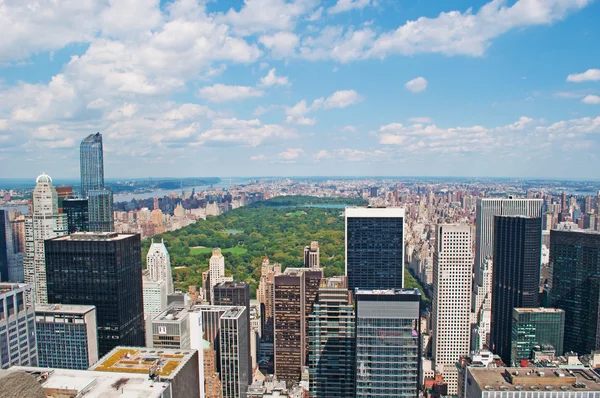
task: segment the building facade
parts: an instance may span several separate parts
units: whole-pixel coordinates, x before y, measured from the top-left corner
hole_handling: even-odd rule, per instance
[[[155,281],[152,280],[144,274],[143,281],[143,298],[144,312],[145,316],[153,317],[164,311],[167,307],[167,287],[165,282],[161,280]]]
[[[90,190],[99,190],[104,188],[103,150],[102,135],[99,133],[89,135],[80,143],[80,165],[81,187],[81,198],[87,198]]]
[[[356,364],[355,398],[376,397],[417,397],[419,388],[421,359],[420,324],[420,305],[421,295],[418,290],[391,289],[387,290],[369,290],[355,289],[356,311],[356,337],[355,342]]]
[[[5,369],[15,365],[32,366],[37,366],[38,362],[35,327],[35,315],[32,307],[26,304],[26,297],[32,288],[27,284],[0,283],[0,369]]]
[[[185,349],[191,349],[189,318],[188,310],[185,307],[178,305],[171,305],[164,311],[152,319],[152,348]]]
[[[224,312],[220,319],[220,354],[222,394],[222,398],[245,398],[252,372],[250,368],[250,361],[249,330],[247,310],[245,307],[233,307]]]
[[[114,231],[113,197],[113,193],[109,188],[104,188],[99,190],[89,190],[88,195],[89,229],[92,232],[110,232]]]
[[[372,289],[387,289],[402,288],[404,280],[404,209],[398,208],[370,208],[348,207],[345,212],[346,260],[346,275],[348,279],[348,287],[352,292],[355,288]]]
[[[147,254],[147,268],[149,271],[149,278],[154,281],[163,280],[167,288],[167,294],[174,294],[174,287],[172,275],[170,256],[163,240],[160,243],[153,240]]]
[[[511,216],[495,216],[494,223],[494,244],[493,259],[494,257],[492,296],[492,315],[491,334],[492,348],[502,359],[506,364],[511,363],[511,339],[513,308],[539,308],[539,294],[541,255],[541,217]]]
[[[262,323],[262,340],[272,342],[273,340],[274,327],[273,323],[274,303],[274,278],[282,273],[281,264],[270,264],[269,259],[265,258],[262,263],[261,270],[261,276],[256,294],[261,307]]]
[[[26,242],[24,264],[24,281],[32,287],[31,295],[26,298],[29,303],[47,303],[46,263],[45,256],[45,240],[65,235],[67,231],[67,223],[66,214],[59,214],[56,189],[52,186],[52,180],[49,175],[42,174],[36,178],[36,185],[33,192],[32,209],[32,214],[25,217],[25,238]]]
[[[44,304],[37,304],[35,308],[35,315],[38,357],[38,366],[42,367],[85,370],[99,360],[96,315],[96,310],[95,306],[77,305]]]
[[[513,366],[517,366],[521,360],[527,360],[531,359],[534,348],[541,347],[547,349],[551,346],[557,356],[563,355],[563,346],[565,323],[565,313],[562,309],[546,308],[515,308],[513,311],[513,318],[511,344],[511,358]]]
[[[320,254],[319,245],[317,241],[312,241],[310,245],[304,248],[304,268],[320,268]]]
[[[436,372],[442,374],[450,395],[456,395],[458,386],[458,372],[456,364],[460,357],[470,354],[470,327],[473,255],[472,246],[471,226],[464,224],[442,224],[437,226],[435,242],[433,278],[433,346],[433,359]]]
[[[354,340],[355,330],[354,310],[351,293],[347,290],[345,277],[322,279],[319,289],[317,299],[308,320],[309,359],[308,363],[310,387],[309,391],[310,397],[351,397],[354,393]]]
[[[99,355],[102,356],[116,346],[124,344],[138,346],[144,346],[144,335],[141,248],[140,236],[135,234],[97,233],[78,233],[46,241],[46,257],[49,292],[49,302],[62,304],[95,305],[97,312]]]
[[[550,235],[550,266],[552,277],[552,287],[550,291],[550,300],[553,307],[565,310],[565,323],[564,350],[584,354],[600,348],[600,328],[599,324],[600,300],[600,234],[589,231],[571,231],[551,230]]]
[[[302,368],[307,362],[308,336],[308,319],[317,295],[323,273],[321,269],[287,268],[282,275],[275,276],[274,291],[274,363],[275,373],[278,379],[297,383],[301,378]]]
[[[89,222],[88,200],[80,198],[66,198],[62,204],[63,212],[67,217],[68,234],[79,232],[86,232],[90,231]]]
[[[233,281],[233,277],[226,277],[225,274],[224,257],[222,253],[220,248],[213,248],[212,255],[209,261],[209,271],[208,288],[208,292],[211,304],[214,304],[214,293],[213,289],[217,284],[228,281]]]

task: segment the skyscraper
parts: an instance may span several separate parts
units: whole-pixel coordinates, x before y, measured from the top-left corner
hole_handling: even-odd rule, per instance
[[[310,386],[309,391],[311,397],[351,397],[354,393],[354,338],[355,330],[354,309],[351,294],[347,289],[345,277],[335,277],[327,279],[322,279],[319,289],[318,294],[308,321],[309,357]]]
[[[152,335],[152,348],[186,349],[191,349],[191,344],[189,318],[189,313],[187,308],[183,304],[175,305],[172,304],[164,311],[152,319],[152,326],[149,331]]]
[[[170,256],[162,238],[160,243],[153,240],[147,254],[147,268],[149,271],[149,276],[150,280],[156,281],[160,280],[164,281],[167,286],[167,294],[173,294],[174,290],[172,274]]]
[[[50,176],[43,174],[36,178],[36,185],[33,192],[32,209],[32,214],[27,216],[25,220],[25,235],[26,243],[24,265],[24,278],[26,283],[32,286],[32,296],[27,296],[28,302],[47,303],[46,264],[44,247],[45,240],[65,235],[67,231],[67,219],[65,214],[59,214],[56,191],[53,186]]]
[[[222,392],[222,398],[245,398],[248,385],[251,378],[250,360],[249,331],[247,309],[243,307],[232,307],[224,312],[220,319],[220,356]]]
[[[404,209],[398,208],[370,208],[348,207],[345,212],[346,260],[346,275],[348,279],[348,287],[352,292],[355,288],[370,289],[387,289],[402,288],[404,280]]]
[[[471,227],[466,224],[442,224],[437,226],[433,264],[433,359],[435,367],[435,371],[442,374],[448,386],[448,395],[458,395],[458,372],[456,364],[461,356],[469,355],[470,341],[471,292],[472,288],[472,267],[473,261]]]
[[[304,248],[304,268],[320,268],[320,257],[319,259],[320,254],[319,245],[317,241],[313,241],[310,245]]]
[[[96,311],[95,306],[82,305],[37,304],[35,308],[36,331],[39,362],[38,366],[43,367],[86,370],[99,360],[97,334]]]
[[[476,210],[476,219],[475,238],[476,250],[474,270],[475,276],[474,285],[483,287],[484,281],[484,269],[483,265],[486,259],[492,259],[487,265],[492,267],[490,270],[493,276],[493,264],[494,222],[494,216],[504,215],[507,216],[519,216],[542,217],[543,199],[526,199],[509,197],[507,198],[481,198],[477,199]],[[472,310],[475,314],[479,314],[482,305],[484,301],[482,297],[474,298],[480,305]],[[479,295],[485,296],[492,293],[484,289],[479,289]]]
[[[536,346],[541,347],[546,347],[551,346],[555,351],[556,356],[561,356],[563,353],[563,345],[565,322],[565,313],[562,309],[548,308],[514,308],[513,313],[512,333],[511,342],[511,359],[514,366],[518,366],[520,360],[527,360],[531,359],[533,350]]]
[[[13,256],[14,247],[12,241],[12,236],[11,225],[9,220],[7,211],[0,209],[0,282],[4,282],[9,281],[9,274],[10,262]]]
[[[494,244],[493,259],[494,257],[492,296],[492,317],[491,332],[492,348],[502,359],[507,364],[511,363],[511,337],[513,308],[539,308],[539,292],[541,257],[541,217],[509,216],[494,216]]]
[[[91,134],[82,141],[80,147],[80,164],[81,186],[81,197],[86,199],[89,195],[89,191],[94,190],[102,190],[104,186],[103,149],[102,135],[99,133]]]
[[[110,232],[114,231],[113,199],[113,195],[111,190],[106,188],[99,190],[88,190],[88,200],[89,230],[92,232]]]
[[[322,269],[292,268],[287,268],[282,275],[275,276],[274,291],[274,345],[275,373],[279,380],[294,382],[300,381],[302,368],[307,362],[308,336],[308,318],[314,304],[323,274]]]
[[[550,300],[553,307],[559,308],[565,311],[564,350],[585,354],[600,348],[600,326],[599,322],[600,304],[600,234],[592,231],[562,230],[551,230],[550,235],[550,261],[549,265],[552,271],[552,288],[550,292]]]
[[[421,295],[418,290],[391,289],[387,290],[369,290],[355,289],[356,311],[356,364],[355,398],[385,397],[396,398],[400,397],[413,398],[418,396],[421,351],[420,334],[420,305]]]
[[[35,327],[34,311],[32,306],[26,304],[25,298],[30,292],[31,286],[24,284],[4,283],[0,283],[0,369],[5,369],[15,365],[32,366],[37,366],[38,362]]]
[[[46,241],[46,258],[48,282],[48,298],[50,303],[93,305],[97,308],[99,355],[102,356],[118,345],[144,346],[144,331],[142,294],[141,249],[140,236],[136,234],[96,233],[77,233]]]
[[[214,304],[214,286],[222,282],[233,281],[233,277],[225,277],[224,257],[222,253],[220,248],[213,248],[212,255],[209,261],[209,292],[210,302]]]
[[[79,232],[86,232],[90,231],[89,225],[89,221],[88,200],[80,198],[67,198],[62,202],[63,213],[67,215],[68,234]]]
[[[274,303],[273,305],[274,293],[274,278],[281,273],[281,264],[276,263],[271,265],[268,258],[265,258],[262,263],[261,270],[261,278],[256,292],[257,298],[261,305],[262,323],[262,340],[272,342],[274,330],[273,323]]]

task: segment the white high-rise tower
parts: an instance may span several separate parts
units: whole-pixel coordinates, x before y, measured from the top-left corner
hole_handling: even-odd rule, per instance
[[[160,242],[154,242],[153,239],[147,255],[147,267],[149,271],[149,278],[153,281],[164,281],[167,287],[167,294],[173,294],[174,290],[172,274],[170,256],[163,240]]]
[[[442,224],[437,226],[433,267],[433,359],[436,372],[441,373],[448,384],[448,395],[458,395],[458,374],[456,363],[462,355],[468,355],[470,346],[472,272],[473,260],[471,226],[465,224]]]
[[[214,304],[214,286],[220,283],[229,281],[233,281],[233,277],[225,277],[225,266],[224,257],[222,253],[220,248],[213,248],[211,257],[209,263],[209,275],[210,297],[211,304]]]
[[[32,213],[25,218],[25,241],[24,278],[26,283],[33,287],[32,294],[27,296],[27,302],[47,303],[46,267],[44,241],[56,237],[66,235],[68,231],[66,214],[59,214],[56,188],[52,186],[52,179],[44,173],[36,178],[36,185],[33,192]]]

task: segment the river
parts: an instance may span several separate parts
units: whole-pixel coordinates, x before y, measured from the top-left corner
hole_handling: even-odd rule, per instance
[[[128,202],[134,199],[145,199],[157,197],[160,198],[168,195],[172,193],[180,194],[182,190],[189,194],[194,188],[196,192],[198,192],[210,189],[211,185],[198,185],[200,186],[177,188],[179,189],[161,189],[149,192],[130,194],[114,194],[114,202]],[[227,188],[232,185],[247,184],[251,180],[248,178],[224,178],[219,182],[212,185],[213,189],[222,188]]]

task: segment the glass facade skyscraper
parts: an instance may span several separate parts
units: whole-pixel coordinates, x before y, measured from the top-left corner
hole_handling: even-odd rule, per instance
[[[418,396],[420,376],[421,341],[420,328],[420,307],[421,293],[416,289],[367,290],[355,289],[356,311],[356,361],[356,365],[355,398],[390,397],[407,397],[413,398]]]
[[[86,198],[90,190],[101,190],[104,186],[103,153],[103,147],[102,136],[99,132],[95,134],[91,134],[82,141],[80,147],[80,164],[81,186],[81,197]]]
[[[511,343],[513,308],[539,308],[539,293],[541,258],[541,217],[513,216],[494,216],[494,231],[492,299],[492,315],[491,332],[492,348],[503,360],[507,364],[511,363]]]
[[[67,225],[69,234],[80,232],[86,232],[90,231],[89,227],[89,223],[88,200],[80,198],[69,198],[64,200],[62,205],[63,213],[67,215]]]
[[[101,190],[92,190],[88,191],[88,201],[89,223],[89,231],[94,232],[112,232],[114,228],[113,201],[113,195],[111,190],[105,188]]]
[[[565,320],[565,313],[563,310],[551,308],[515,308],[513,311],[513,317],[511,347],[511,358],[514,366],[518,366],[520,360],[527,360],[531,359],[533,349],[537,346],[543,347],[552,346],[555,351],[557,357],[563,354],[563,344]]]
[[[551,230],[550,235],[550,260],[549,265],[552,271],[552,287],[550,293],[550,302],[553,307],[563,309],[565,313],[565,321],[564,350],[585,354],[600,348],[600,328],[599,323],[600,301],[600,234],[592,231],[567,231]]]
[[[404,259],[404,209],[398,208],[370,208],[348,207],[345,212],[346,222],[346,275],[348,279],[348,288],[352,291],[357,288],[368,289],[394,289],[403,287]]]
[[[77,233],[46,241],[46,266],[49,302],[62,304],[95,305],[97,312],[99,355],[102,356],[118,345],[144,346],[144,335],[141,248],[140,236],[136,234],[94,233]]]

